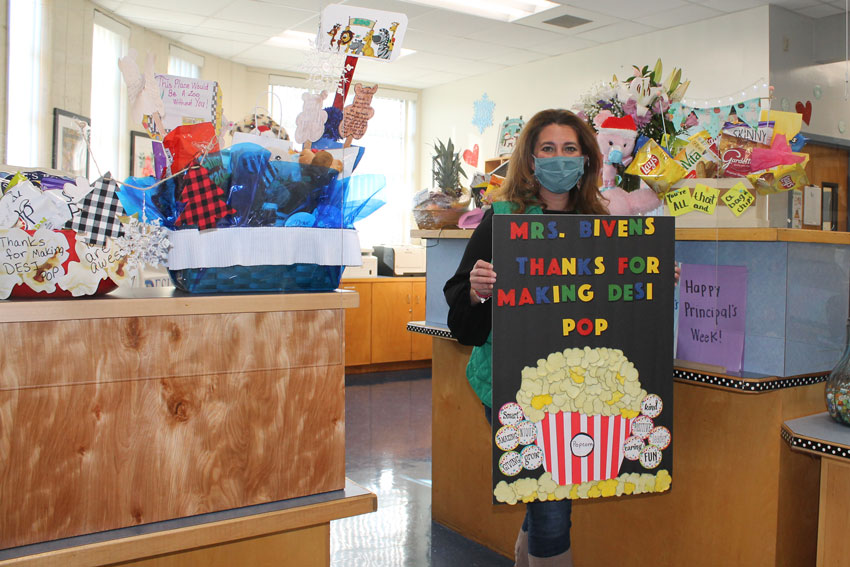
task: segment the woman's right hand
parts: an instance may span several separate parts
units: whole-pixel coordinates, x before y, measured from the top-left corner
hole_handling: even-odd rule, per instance
[[[474,305],[482,302],[491,297],[493,292],[493,287],[496,280],[496,274],[493,270],[493,265],[483,260],[478,259],[470,273],[470,302]]]

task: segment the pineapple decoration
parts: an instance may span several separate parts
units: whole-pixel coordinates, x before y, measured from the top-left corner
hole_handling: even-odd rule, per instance
[[[470,202],[470,193],[464,189],[461,183],[461,177],[466,179],[468,174],[463,170],[460,153],[455,151],[455,146],[450,138],[446,144],[437,139],[434,148],[434,153],[432,157],[432,180],[437,189],[429,191],[425,190],[420,193],[413,211],[416,222],[420,229],[433,229],[456,225],[459,218],[464,213]]]
[[[440,140],[436,140],[435,151],[432,168],[433,180],[437,187],[446,195],[456,201],[460,200],[462,196],[462,189],[460,181],[462,175],[464,179],[468,176],[461,166],[461,158],[459,152],[455,152],[452,140],[449,138],[447,144],[443,144]]]

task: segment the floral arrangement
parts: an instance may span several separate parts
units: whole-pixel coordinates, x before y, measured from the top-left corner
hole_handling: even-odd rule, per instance
[[[691,81],[681,81],[681,69],[675,67],[662,82],[663,63],[658,59],[654,68],[633,66],[633,75],[621,81],[614,75],[612,81],[598,84],[581,97],[581,101],[574,109],[578,115],[592,124],[594,119],[601,112],[606,111],[617,117],[631,116],[637,127],[638,135],[654,140],[663,146],[687,128],[696,124],[696,117],[689,117],[693,124],[686,122],[679,127],[675,125],[668,112],[672,104],[681,101]]]

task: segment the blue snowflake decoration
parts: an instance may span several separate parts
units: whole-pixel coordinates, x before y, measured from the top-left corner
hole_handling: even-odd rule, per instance
[[[495,104],[492,100],[489,99],[487,94],[485,92],[480,99],[474,102],[474,114],[472,124],[479,128],[479,133],[483,133],[486,128],[493,125],[493,120]]]

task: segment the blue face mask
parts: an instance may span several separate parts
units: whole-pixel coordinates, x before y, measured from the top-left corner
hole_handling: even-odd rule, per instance
[[[575,187],[584,172],[585,156],[560,156],[541,158],[534,156],[534,175],[544,188],[553,193],[567,193]]]

